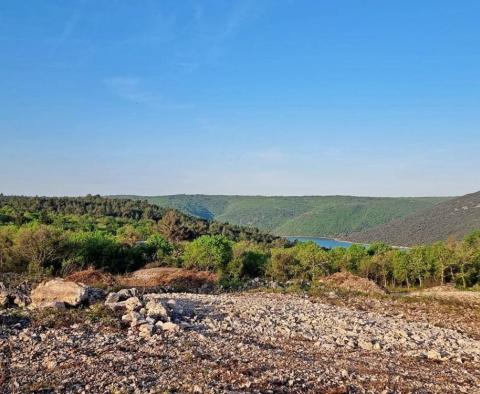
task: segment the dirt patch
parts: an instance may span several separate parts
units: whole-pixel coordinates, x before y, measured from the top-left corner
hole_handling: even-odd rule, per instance
[[[100,270],[96,270],[90,267],[89,269],[72,273],[65,278],[66,280],[71,281],[78,283],[82,283],[89,286],[98,287],[112,287],[117,285],[118,283],[117,279],[111,274]]]
[[[129,276],[121,278],[121,284],[127,286],[140,287],[168,286],[186,289],[198,289],[205,285],[214,285],[218,279],[217,275],[213,273],[204,271],[190,271],[179,268],[165,267],[158,267],[156,268],[152,268],[142,269],[134,272]]]
[[[339,272],[321,279],[319,282],[329,286],[341,289],[350,291],[367,293],[374,294],[385,294],[385,291],[372,281],[364,278],[359,277],[347,272]]]
[[[480,292],[461,290],[449,285],[443,286],[438,286],[418,291],[413,292],[408,295],[418,297],[429,297],[437,299],[445,300],[449,300],[458,302],[470,304],[480,304]]]

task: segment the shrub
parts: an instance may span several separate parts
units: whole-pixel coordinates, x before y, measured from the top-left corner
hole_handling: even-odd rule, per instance
[[[198,238],[186,245],[184,256],[184,266],[187,268],[192,268],[211,271],[223,271],[226,267],[228,263],[232,258],[232,243],[224,235],[216,235],[212,236],[206,235]]]
[[[273,279],[277,281],[284,282],[289,280],[295,278],[298,268],[299,262],[294,256],[293,250],[291,249],[276,248],[272,250],[271,258],[267,270],[267,275]]]
[[[113,272],[118,272],[125,271],[128,267],[128,262],[125,261],[125,253],[123,248],[116,240],[114,236],[100,231],[92,232],[80,232],[72,233],[69,240],[72,251],[72,259],[80,264],[82,268],[89,266],[97,268],[107,268]]]
[[[67,251],[65,238],[60,230],[54,227],[45,225],[36,225],[23,228],[19,230],[16,240],[16,251],[19,257],[28,263],[28,269],[29,273],[40,273],[46,271],[57,271],[60,267],[61,262],[66,256]]]
[[[268,257],[266,254],[256,251],[250,250],[243,252],[238,256],[233,259],[227,266],[225,270],[224,275],[232,278],[239,279],[262,277],[265,273]]]

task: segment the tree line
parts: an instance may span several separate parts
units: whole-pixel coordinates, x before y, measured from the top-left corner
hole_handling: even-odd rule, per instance
[[[404,249],[394,248],[378,243],[367,246],[359,245],[327,250],[312,242],[294,243],[252,229],[193,218],[174,210],[161,209],[141,201],[123,200],[111,200],[96,196],[80,198],[0,197],[0,271],[6,272],[64,274],[89,267],[108,270],[113,273],[123,273],[149,265],[166,265],[218,272],[225,284],[234,285],[255,277],[263,277],[282,282],[294,281],[313,282],[319,278],[340,271],[346,271],[372,280],[384,287],[420,287],[450,283],[465,287],[480,287],[480,231],[474,232],[461,241],[452,240]]]

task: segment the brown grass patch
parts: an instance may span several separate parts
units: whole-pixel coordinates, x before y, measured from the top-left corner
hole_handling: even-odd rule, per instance
[[[89,286],[105,288],[106,287],[112,287],[118,285],[117,280],[114,276],[107,272],[101,270],[97,270],[92,268],[87,269],[82,271],[78,271],[69,275],[64,279],[78,283],[82,283]]]
[[[201,288],[204,284],[211,285],[216,283],[218,279],[217,275],[213,273],[205,271],[190,271],[179,268],[165,267],[159,267],[155,268],[149,268],[143,269],[133,272],[130,276],[124,277],[120,279],[121,284],[125,286],[140,287],[169,286],[191,289],[192,288]]]
[[[326,277],[319,280],[319,282],[331,287],[339,288],[340,289],[349,291],[366,293],[373,294],[385,294],[385,291],[381,288],[374,282],[364,278],[356,276],[348,272],[338,272],[334,274]]]

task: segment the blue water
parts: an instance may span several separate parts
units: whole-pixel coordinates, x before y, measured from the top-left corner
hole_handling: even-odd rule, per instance
[[[340,247],[347,248],[353,244],[345,241],[341,241],[329,238],[304,237],[287,237],[290,241],[294,241],[296,240],[302,242],[312,241],[323,247],[331,249]]]

